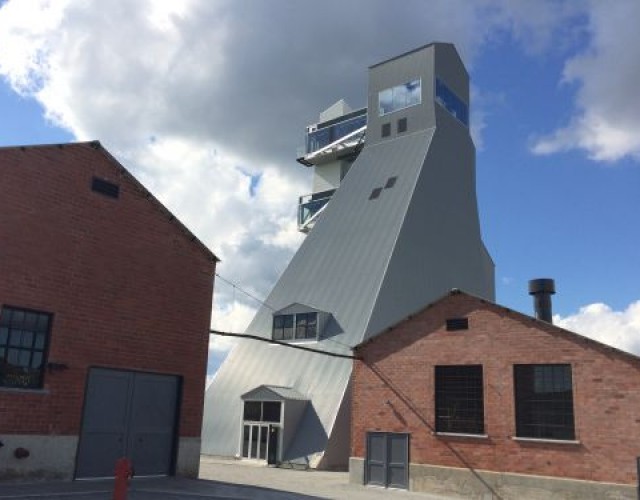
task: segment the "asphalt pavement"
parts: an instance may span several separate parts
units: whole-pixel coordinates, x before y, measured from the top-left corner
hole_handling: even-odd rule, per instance
[[[134,500],[307,500],[322,499],[371,500],[379,499],[396,500],[451,500],[451,497],[349,484],[348,473],[310,470],[296,470],[275,468],[233,460],[223,460],[204,456],[201,461],[200,479],[172,478],[135,478],[131,481],[127,499]],[[113,480],[101,480],[97,481],[51,482],[0,482],[0,500],[112,500]]]

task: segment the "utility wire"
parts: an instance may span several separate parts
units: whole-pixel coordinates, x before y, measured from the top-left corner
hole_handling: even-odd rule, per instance
[[[245,290],[236,283],[223,277],[218,273],[216,271],[215,276],[232,286],[233,288],[238,290],[252,299],[268,308],[273,311],[275,311],[275,309],[262,300],[253,295]]]
[[[209,334],[239,338],[243,338],[265,342],[272,344],[281,345],[286,347],[324,355],[334,357],[354,360],[360,358],[353,355],[343,354],[320,350],[298,345],[271,339],[248,334],[244,334],[224,332],[217,330],[211,329]]]

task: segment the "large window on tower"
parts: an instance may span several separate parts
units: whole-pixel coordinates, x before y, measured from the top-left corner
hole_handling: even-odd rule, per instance
[[[484,434],[483,374],[482,365],[448,365],[448,366],[435,366],[435,392],[436,432],[464,434]]]
[[[414,79],[403,84],[383,90],[379,92],[379,115],[381,116],[412,106],[417,105],[421,103],[421,79]]]
[[[514,365],[514,374],[516,421],[516,437],[565,440],[575,440],[572,382],[572,375],[571,366],[566,364]]]
[[[446,109],[453,116],[466,126],[469,126],[469,113],[467,104],[461,99],[440,79],[436,77],[436,87],[435,98],[436,102]]]

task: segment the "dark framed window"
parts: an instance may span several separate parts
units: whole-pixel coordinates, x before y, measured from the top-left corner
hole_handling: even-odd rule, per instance
[[[303,313],[280,315],[274,315],[273,322],[272,338],[275,340],[287,340],[316,339],[318,331],[317,324],[318,326],[317,315],[316,311],[315,312]]]
[[[315,339],[317,336],[317,313],[313,312],[308,313],[295,314],[296,324],[296,339]]]
[[[435,374],[436,432],[442,432],[468,434],[484,434],[483,372],[483,365],[453,365],[451,366],[435,366]]]
[[[275,315],[273,321],[273,327],[272,338],[275,340],[290,340],[293,338],[294,328],[294,315]]]
[[[41,388],[43,384],[43,375],[50,333],[51,314],[37,311],[4,306],[0,312],[0,387],[7,387],[33,389]]]
[[[108,197],[115,198],[119,198],[119,186],[116,184],[93,176],[92,183],[92,191],[100,193]]]
[[[516,424],[516,436],[528,438],[571,440],[575,439],[572,381],[571,364],[549,364],[547,365],[514,365],[514,377]]]
[[[244,407],[243,418],[245,421],[266,422],[279,423],[281,416],[281,409],[282,403],[277,401],[244,401]]]
[[[386,123],[382,125],[381,130],[381,137],[389,137],[391,133],[391,125],[390,123]]]
[[[404,117],[397,121],[397,132],[399,133],[403,133],[407,131],[407,119],[408,118]]]
[[[450,318],[446,320],[446,330],[449,331],[465,330],[469,328],[468,318]]]

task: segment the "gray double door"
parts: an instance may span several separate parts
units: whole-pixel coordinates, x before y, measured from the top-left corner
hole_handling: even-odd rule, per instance
[[[367,434],[367,454],[365,466],[365,480],[367,484],[389,487],[407,489],[409,477],[409,434],[399,433],[371,432]]]
[[[86,391],[82,426],[77,457],[76,478],[113,477],[116,459],[127,456],[132,462],[136,476],[169,475],[172,471],[175,444],[179,386],[179,378],[174,376],[94,368],[90,372]]]

